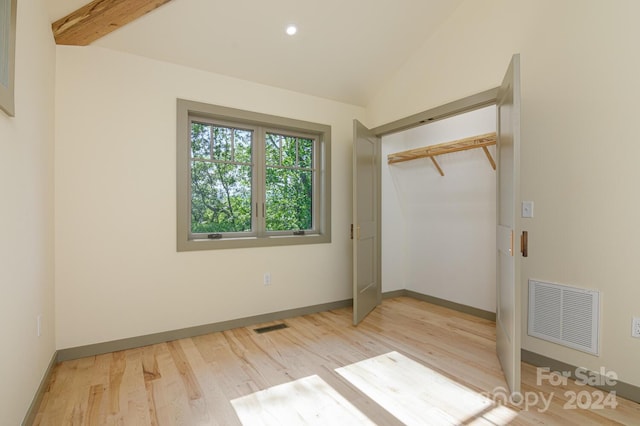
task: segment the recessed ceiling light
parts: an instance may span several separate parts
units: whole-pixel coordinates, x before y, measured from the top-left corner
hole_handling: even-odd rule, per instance
[[[289,25],[286,29],[286,33],[291,36],[295,35],[297,32],[297,27],[294,25]]]

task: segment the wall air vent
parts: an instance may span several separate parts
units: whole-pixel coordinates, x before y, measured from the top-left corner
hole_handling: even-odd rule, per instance
[[[529,294],[528,335],[596,355],[599,355],[599,292],[556,284],[529,280]]]

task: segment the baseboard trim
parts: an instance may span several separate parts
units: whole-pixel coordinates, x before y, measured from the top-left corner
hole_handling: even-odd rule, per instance
[[[404,296],[410,297],[437,305],[451,309],[495,322],[496,318],[495,312],[486,311],[481,309],[439,298],[427,295],[410,290],[404,290]]]
[[[315,305],[248,317],[180,329],[105,342],[58,350],[57,361],[59,362],[141,347],[201,335],[268,322],[347,307],[352,305],[352,299]]]
[[[539,367],[548,367],[551,371],[562,372],[568,372],[571,374],[570,378],[574,380],[577,378],[575,372],[579,367],[523,349],[521,351],[521,361]],[[615,391],[616,395],[640,404],[640,387],[617,380],[617,384],[613,386],[607,385],[598,385],[594,387],[607,392]],[[595,375],[595,377],[600,377],[600,374],[596,372],[590,372],[590,375]]]
[[[58,350],[56,361],[59,362],[151,345],[206,334],[273,321],[335,309],[352,306],[352,298],[339,301],[248,317],[157,333],[69,348]],[[396,290],[382,294],[383,299],[398,297],[410,297],[489,320],[495,321],[495,314],[476,308],[408,290]]]
[[[384,300],[399,297],[404,297],[408,296],[406,290],[403,289],[382,293],[382,299]]]
[[[29,426],[34,423],[38,410],[51,380],[52,373],[57,363],[57,351],[55,351],[52,356],[48,366],[37,390],[22,423],[22,426]]]

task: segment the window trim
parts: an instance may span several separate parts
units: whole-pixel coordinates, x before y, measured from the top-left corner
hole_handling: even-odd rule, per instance
[[[305,244],[331,243],[331,126],[327,125],[209,104],[181,99],[177,99],[176,174],[176,208],[177,252],[186,251],[279,246]],[[271,233],[261,236],[252,236],[230,237],[216,240],[204,239],[191,239],[190,224],[190,153],[191,147],[189,122],[193,116],[219,121],[232,123],[238,126],[256,126],[270,130],[290,132],[312,135],[318,139],[318,181],[317,185],[319,205],[316,219],[318,233],[301,235]],[[263,155],[255,155],[253,161],[264,161]]]

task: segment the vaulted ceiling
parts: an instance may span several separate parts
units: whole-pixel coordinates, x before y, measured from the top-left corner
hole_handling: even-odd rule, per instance
[[[91,43],[92,45],[156,59],[246,80],[361,106],[366,106],[381,87],[448,18],[463,0],[172,0]],[[87,5],[87,0],[47,0],[52,23]],[[296,35],[288,36],[284,30],[290,23],[299,27]],[[96,0],[97,5],[105,0]]]

